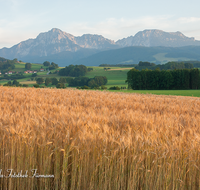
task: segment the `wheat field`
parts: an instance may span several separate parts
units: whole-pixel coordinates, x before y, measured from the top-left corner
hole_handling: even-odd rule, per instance
[[[4,87],[0,86],[0,189],[5,190],[41,189],[100,190],[111,190],[170,189],[200,189],[200,99],[192,97],[164,96],[118,93],[103,91],[94,91],[67,89],[45,89]]]

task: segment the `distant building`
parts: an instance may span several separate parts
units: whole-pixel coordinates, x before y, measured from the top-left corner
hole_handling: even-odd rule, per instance
[[[29,70],[27,70],[27,73],[33,73],[33,71]]]
[[[42,69],[41,67],[40,71],[44,71],[43,67]]]
[[[8,74],[13,74],[13,72],[12,71],[8,71]]]
[[[23,72],[27,74],[28,73],[37,73],[37,71],[34,71],[28,70]]]

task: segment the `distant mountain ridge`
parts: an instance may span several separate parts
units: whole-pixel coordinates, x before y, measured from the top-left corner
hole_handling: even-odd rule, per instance
[[[194,40],[196,39],[192,37],[192,38],[187,37],[180,32],[166,32],[159,30],[146,30],[138,32],[135,36],[131,36],[127,38],[122,39],[117,41],[116,44],[122,47],[135,46],[153,47],[157,46],[172,47],[178,47],[194,45],[200,46],[200,41]]]
[[[55,62],[62,66],[72,64],[86,58],[102,51],[112,50],[127,47],[133,46],[148,47],[155,47],[159,46],[168,47],[196,46],[200,46],[200,41],[187,37],[180,32],[165,32],[161,30],[146,30],[138,32],[136,35],[132,36],[119,40],[115,42],[100,35],[94,34],[85,34],[81,36],[76,37],[71,34],[64,32],[56,28],[54,28],[47,32],[41,33],[34,39],[30,39],[23,41],[16,45],[10,48],[4,48],[0,49],[0,57],[4,57],[10,59],[17,58],[27,62],[42,62],[47,60]]]

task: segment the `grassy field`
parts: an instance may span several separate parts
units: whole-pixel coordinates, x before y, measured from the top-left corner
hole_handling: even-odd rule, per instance
[[[92,78],[96,76],[106,76],[108,80],[108,82],[106,86],[107,87],[115,86],[119,86],[128,87],[128,86],[125,82],[127,78],[127,72],[131,69],[129,68],[112,67],[110,68],[112,69],[105,71],[103,67],[92,67],[93,69],[93,71],[86,74],[86,77]]]
[[[200,133],[200,99],[193,97],[163,96],[138,94],[117,93],[102,91],[63,89],[45,89],[4,87],[0,86],[0,136],[0,166],[2,177],[0,184],[0,189],[14,189],[19,190],[28,189],[32,190],[36,189],[97,190],[130,190],[151,189],[156,190],[187,189],[200,189],[200,157],[199,153]],[[21,172],[23,176],[27,170],[27,177],[19,178],[14,177]],[[47,176],[38,178],[34,175],[33,169],[37,169],[38,175]],[[8,177],[9,173],[6,169],[13,169],[13,177]]]
[[[16,63],[15,65],[15,69],[13,69],[14,71],[23,72],[27,70],[26,68],[25,70],[25,63],[21,62],[23,63]],[[32,63],[31,66],[31,70],[38,70],[42,67],[41,66],[44,68],[49,68],[47,67],[46,67],[41,64],[36,64]]]
[[[109,70],[105,71],[103,67],[92,67],[94,70],[86,74],[86,77],[92,78],[96,76],[106,76],[108,80],[108,82],[106,86],[108,88],[112,86],[128,87],[126,86],[128,86],[125,82],[127,76],[127,72],[131,69],[129,68],[112,67],[111,70]],[[50,77],[56,77],[58,80],[60,77],[62,77],[56,74],[49,74],[48,76],[46,71],[44,72],[40,72],[36,73],[39,75],[36,77],[41,77],[45,78]],[[26,84],[31,78],[31,75],[33,74],[25,74],[23,75],[27,77],[26,78],[17,80],[22,84]],[[22,69],[24,66],[24,64],[16,64],[16,69],[13,70],[15,70],[22,71]],[[35,64],[35,66],[37,66],[40,70],[41,65]],[[29,83],[31,86],[36,83],[35,82],[31,83],[30,81]],[[0,83],[2,83],[2,84],[7,82],[8,81],[4,81]],[[23,70],[24,72],[25,70],[25,69]]]
[[[35,83],[35,81],[31,82],[30,79],[31,81],[32,74],[24,74],[24,71],[28,70],[26,69],[25,68],[25,63],[23,62],[19,63],[15,63],[15,69],[11,69],[13,70],[11,71],[20,72],[26,77],[22,79],[18,79],[16,80],[22,84],[29,84],[29,86],[33,86]],[[37,72],[37,77],[47,78],[48,77],[56,77],[58,79],[61,77],[56,74],[47,75],[47,71],[43,71],[45,72]],[[31,63],[31,69],[29,70],[35,70],[39,71],[42,66],[45,69],[49,67],[44,66],[41,64],[37,64]],[[0,84],[4,84],[8,82],[10,80],[0,80]],[[54,72],[56,70],[62,69],[60,68],[53,70],[50,71]]]
[[[200,97],[200,90],[120,90],[121,92],[132,93],[148,94],[163,95],[169,95],[184,96],[189,96]]]
[[[109,88],[113,86],[125,87],[127,88],[128,87],[127,83],[125,83],[127,77],[127,73],[131,68],[116,67],[112,67],[108,70],[104,70],[104,68],[102,67],[89,67],[94,69],[93,70],[93,71],[86,73],[86,77],[92,78],[96,76],[106,76],[109,82],[105,85],[108,89]],[[169,95],[185,96],[189,96],[200,97],[200,90],[122,90],[118,91],[112,91],[115,92],[138,93],[145,94]],[[33,81],[30,81],[31,77],[32,74],[25,74],[23,75],[27,77],[26,78],[17,80],[18,81],[22,84],[27,84],[31,87],[37,82]],[[60,76],[56,74],[53,74],[47,75],[47,71],[43,72],[38,72],[38,76],[36,77],[43,77],[44,79],[48,77],[54,77],[58,79],[62,76]],[[25,63],[20,63],[22,64],[16,64],[16,68],[13,70],[18,71],[25,71],[24,64]],[[32,70],[38,70],[40,69],[42,65],[36,64],[32,64]],[[7,80],[2,80],[1,82],[0,80],[0,84],[4,84],[8,82]],[[47,87],[55,87],[51,85],[50,85]]]

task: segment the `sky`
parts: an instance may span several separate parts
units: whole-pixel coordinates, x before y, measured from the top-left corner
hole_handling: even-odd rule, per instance
[[[174,32],[179,31],[189,37],[193,37],[197,40],[200,40],[200,13],[199,9],[200,5],[200,0],[169,0],[165,1],[157,0],[103,0],[99,1],[91,0],[0,0],[0,48],[6,47],[10,47],[28,39],[37,37],[42,32],[47,32],[53,28],[58,28],[65,32],[69,33],[75,36],[80,36],[84,34],[98,34],[115,41],[129,36],[133,36],[138,32],[147,29],[157,29],[169,32]]]

